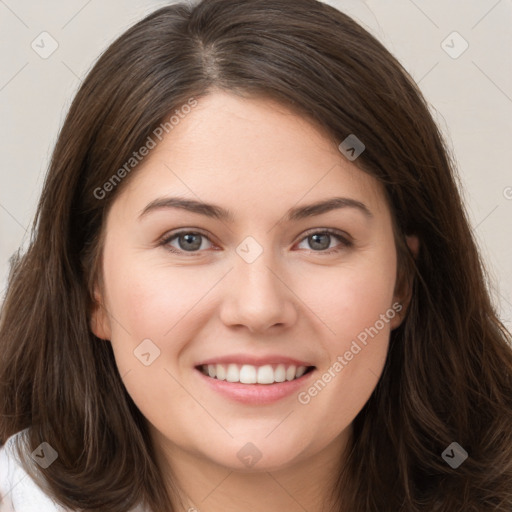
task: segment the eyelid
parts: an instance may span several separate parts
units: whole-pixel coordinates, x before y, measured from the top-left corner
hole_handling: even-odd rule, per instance
[[[206,250],[190,251],[185,251],[168,246],[170,242],[183,234],[195,234],[200,235],[207,239],[210,243],[215,244],[211,239],[209,234],[198,228],[180,228],[176,231],[167,232],[159,240],[157,245],[162,246],[171,252],[175,254],[191,256],[199,256]],[[310,236],[314,234],[328,234],[338,239],[345,248],[353,247],[354,241],[353,237],[346,232],[338,229],[330,228],[312,228],[302,233],[300,238],[294,245],[303,241]],[[316,253],[320,255],[332,254],[341,250],[336,247],[320,251],[309,250],[308,253]]]
[[[173,240],[181,235],[186,234],[195,234],[200,235],[207,239],[211,243],[215,245],[211,238],[211,235],[200,229],[196,228],[180,228],[177,230],[168,232],[158,239],[157,246],[163,246],[169,250],[174,253],[193,255],[196,254],[196,255],[200,254],[205,251],[195,251],[189,252],[180,250],[175,248],[169,249],[168,244]]]
[[[325,233],[333,235],[338,236],[343,239],[347,243],[353,243],[355,240],[350,234],[342,230],[337,229],[333,228],[312,228],[302,233],[300,241],[309,236],[313,234],[320,233],[322,234]]]

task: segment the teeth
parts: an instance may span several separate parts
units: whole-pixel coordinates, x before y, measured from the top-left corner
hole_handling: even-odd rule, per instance
[[[284,382],[286,379],[287,372],[285,366],[281,364],[277,366],[277,367],[274,371],[274,381],[279,382]],[[295,366],[291,365],[289,369],[293,372],[293,374],[295,373]],[[292,377],[293,380],[294,374]]]
[[[240,373],[236,364],[229,364],[227,369],[226,376],[226,380],[229,382],[239,382]]]
[[[218,364],[214,365],[202,365],[201,372],[210,377],[231,382],[239,382],[245,384],[271,384],[278,382],[290,381],[300,377],[306,372],[307,367],[303,366],[296,367],[295,365],[285,366],[285,364],[256,366],[244,364],[244,365],[231,364],[227,365]]]
[[[300,366],[302,367],[298,367],[296,373],[295,377],[298,378],[302,376],[306,371],[307,368],[304,366]]]
[[[295,377],[296,371],[296,367],[294,366],[292,366],[287,369],[285,374],[286,376],[286,380],[290,381],[294,379]]]
[[[257,369],[253,366],[247,365],[243,365],[240,370],[239,375],[239,382],[246,384],[252,384],[257,383]]]

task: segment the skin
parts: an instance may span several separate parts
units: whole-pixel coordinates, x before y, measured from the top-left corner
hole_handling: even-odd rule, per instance
[[[376,387],[386,358],[390,331],[398,326],[404,314],[394,316],[308,404],[299,403],[296,393],[268,405],[239,404],[206,387],[194,366],[205,359],[235,353],[257,355],[280,354],[312,362],[318,378],[349,350],[353,340],[403,298],[395,293],[397,258],[390,213],[381,185],[342,156],[335,143],[321,129],[268,99],[245,99],[216,90],[200,102],[142,162],[114,202],[106,221],[103,254],[103,286],[95,292],[99,304],[90,322],[95,335],[111,341],[118,367],[129,394],[147,419],[162,469],[179,483],[188,506],[207,512],[254,511],[318,511],[329,505],[330,486],[342,463],[353,421]],[[137,218],[149,203],[168,194],[220,205],[233,213],[233,223],[174,208],[162,208]],[[360,200],[372,214],[371,218],[355,208],[346,207],[301,220],[283,221],[288,209],[336,196]],[[185,251],[186,243],[178,237],[167,243],[183,254],[174,254],[158,241],[181,229],[206,234],[195,254]],[[323,247],[340,249],[329,256],[307,236],[328,228],[347,234],[354,244],[347,246],[333,236],[320,238]],[[264,251],[253,263],[247,263],[235,250],[248,235],[254,238]],[[147,367],[133,355],[143,339],[151,339],[161,354]],[[261,459],[250,468],[236,455],[250,441],[261,452]]]

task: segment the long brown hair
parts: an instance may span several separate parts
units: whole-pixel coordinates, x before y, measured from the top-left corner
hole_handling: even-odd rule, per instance
[[[159,9],[121,35],[98,60],[75,97],[57,141],[35,219],[30,247],[13,262],[7,294],[0,318],[0,441],[28,427],[27,446],[18,446],[25,455],[45,440],[58,452],[59,458],[40,474],[25,464],[54,498],[70,508],[124,512],[142,499],[155,512],[176,510],[158,468],[145,421],[123,386],[109,342],[95,338],[89,327],[94,282],[99,278],[104,221],[109,208],[138,167],[129,168],[112,187],[104,187],[169,116],[193,98],[199,99],[215,88],[248,97],[259,96],[277,100],[324,129],[337,144],[354,133],[367,147],[354,164],[384,184],[394,218],[400,282],[411,282],[412,294],[406,317],[399,328],[392,330],[385,370],[371,397],[354,421],[354,437],[347,465],[341,469],[336,493],[339,509],[346,512],[423,511],[512,511],[512,353],[509,334],[500,322],[489,299],[484,271],[461,200],[453,163],[421,93],[399,62],[372,36],[342,12],[314,0],[206,0],[195,5],[176,4]],[[455,470],[440,455],[456,441],[470,456]],[[419,236],[420,251],[414,260],[403,240],[408,233]]]

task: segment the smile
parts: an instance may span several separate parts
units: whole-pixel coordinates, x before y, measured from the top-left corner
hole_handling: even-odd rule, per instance
[[[244,364],[243,365],[231,363],[232,364],[210,364],[200,365],[198,368],[203,374],[212,378],[233,383],[250,384],[268,384],[281,383],[287,381],[292,381],[301,377],[315,368],[313,367],[279,364],[267,364],[259,366]]]

